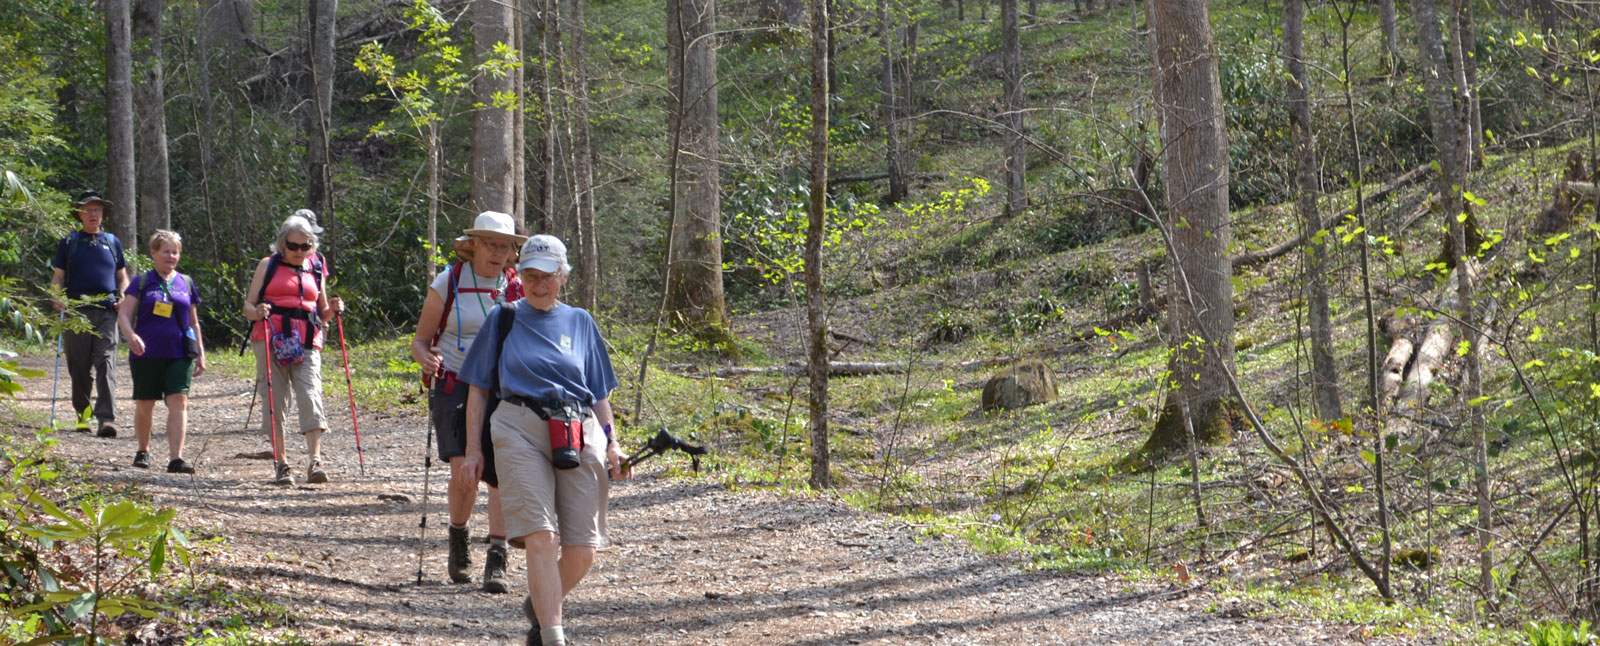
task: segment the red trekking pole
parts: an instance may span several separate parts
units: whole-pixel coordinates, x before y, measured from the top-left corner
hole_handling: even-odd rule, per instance
[[[336,312],[336,320],[343,359],[345,373],[351,413],[359,464],[362,476],[364,476],[364,456],[362,450],[355,404],[353,397],[353,390],[347,349],[342,324],[342,315]]]
[[[263,319],[266,332],[263,342],[263,354],[262,359],[265,366],[268,395],[266,399],[269,418],[269,433],[273,447],[274,469],[274,478],[277,474],[275,469],[284,462],[278,435],[278,421],[276,420],[272,382],[271,364],[273,360],[271,348],[271,340],[274,335],[269,315]]]

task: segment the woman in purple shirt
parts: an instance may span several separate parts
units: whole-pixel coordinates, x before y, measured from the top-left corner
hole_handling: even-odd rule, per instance
[[[183,249],[180,236],[173,231],[160,230],[151,235],[148,246],[155,268],[141,274],[131,281],[118,307],[118,326],[130,349],[129,363],[136,406],[134,424],[139,447],[132,465],[141,468],[149,467],[148,449],[151,437],[154,406],[157,400],[164,400],[167,408],[166,432],[170,459],[166,467],[169,473],[194,473],[194,468],[182,458],[186,422],[187,397],[192,377],[205,373],[205,360],[197,310],[198,300],[191,279],[175,271]]]

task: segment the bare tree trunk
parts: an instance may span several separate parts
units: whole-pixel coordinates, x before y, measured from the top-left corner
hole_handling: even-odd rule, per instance
[[[828,327],[822,282],[822,248],[825,231],[828,161],[829,88],[828,84],[829,24],[828,0],[811,0],[812,63],[811,68],[811,127],[810,192],[808,208],[808,225],[805,250],[805,277],[809,329],[808,396],[811,430],[811,470],[809,482],[813,489],[831,488],[827,416],[828,394]]]
[[[529,63],[526,45],[526,22],[523,3],[519,1],[513,8],[513,35],[515,39],[513,46],[518,51],[518,60],[523,63],[513,73],[513,82],[517,99],[517,109],[512,112],[513,126],[512,143],[513,210],[511,214],[517,232],[526,231],[527,192],[526,107],[527,101],[526,68]]]
[[[1004,95],[1006,114],[1004,121],[1009,131],[1005,169],[1007,194],[1004,217],[1012,217],[1024,211],[1027,206],[1027,200],[1025,179],[1026,167],[1023,112],[1024,102],[1021,84],[1020,33],[1018,22],[1018,0],[1001,0]]]
[[[889,204],[899,204],[906,196],[907,190],[901,156],[898,128],[897,90],[894,73],[897,61],[894,52],[894,42],[897,32],[898,18],[890,15],[888,0],[879,0],[878,7],[880,38],[883,49],[880,88],[883,98],[882,112],[885,125],[885,154],[889,185],[889,192],[885,200]]]
[[[555,0],[539,0],[541,8],[538,20],[540,64],[538,80],[542,137],[538,147],[539,160],[538,181],[538,223],[536,230],[540,233],[554,232],[555,222],[555,203],[556,167],[555,156],[557,137],[555,114],[556,110],[552,91],[553,83],[554,57],[557,50],[552,40],[559,37],[558,16]]]
[[[105,228],[130,248],[138,248],[138,233],[136,203],[135,139],[131,52],[131,0],[105,0],[106,54],[107,171],[108,175],[106,195],[112,204],[107,210]]]
[[[1399,65],[1400,55],[1397,32],[1397,21],[1396,0],[1380,0],[1380,20],[1383,48],[1383,54],[1382,69],[1391,73],[1397,70]]]
[[[330,161],[331,145],[331,116],[334,79],[336,74],[337,0],[307,0],[307,12],[309,29],[307,53],[309,62],[308,96],[309,102],[305,119],[306,148],[307,198],[306,206],[317,213],[322,223],[328,230],[324,246],[331,250],[336,224],[334,220]]]
[[[720,226],[720,185],[717,108],[717,49],[715,0],[668,0],[669,101],[669,130],[676,133],[678,175],[674,197],[672,266],[668,273],[668,311],[674,324],[721,342],[727,340],[728,328],[723,289]]]
[[[1287,92],[1294,149],[1296,184],[1296,204],[1306,239],[1310,240],[1305,257],[1305,279],[1311,337],[1312,383],[1318,418],[1334,421],[1343,417],[1338,385],[1338,371],[1333,349],[1331,314],[1327,286],[1327,245],[1315,242],[1321,221],[1317,206],[1320,189],[1316,159],[1316,146],[1309,99],[1309,80],[1304,59],[1303,26],[1306,0],[1286,0],[1284,10],[1284,54],[1288,77]]]
[[[509,74],[499,75],[482,71],[473,82],[474,99],[481,107],[474,111],[472,142],[470,208],[472,212],[496,211],[510,214],[514,210],[513,147],[513,106],[496,105],[495,96],[513,93],[515,87]],[[481,63],[496,57],[494,50],[496,43],[510,45],[514,40],[511,8],[502,0],[473,0],[473,33],[475,60]]]
[[[593,311],[597,304],[598,262],[593,184],[593,157],[589,126],[589,102],[587,86],[586,43],[583,0],[571,0],[567,8],[567,27],[565,31],[571,39],[570,58],[572,77],[570,89],[573,171],[578,267],[577,301],[580,307]]]
[[[1196,438],[1208,443],[1227,439],[1229,408],[1226,374],[1233,361],[1234,322],[1231,286],[1232,272],[1227,250],[1231,237],[1228,214],[1228,154],[1215,45],[1204,0],[1149,0],[1146,5],[1152,30],[1155,94],[1161,117],[1162,159],[1166,181],[1167,223],[1174,241],[1176,277],[1169,285],[1169,315],[1177,318],[1180,334],[1170,339],[1169,371],[1175,384],[1142,452],[1153,459],[1185,446],[1186,432],[1180,402],[1187,403]]]
[[[431,276],[437,274],[438,266],[434,259],[437,255],[435,251],[438,247],[437,225],[439,213],[441,186],[439,163],[440,159],[440,141],[437,122],[429,122],[427,126],[425,149],[426,158],[425,162],[428,179],[428,199],[429,207],[427,231],[427,248],[424,254],[423,263],[424,275]]]
[[[1456,278],[1459,335],[1468,341],[1461,398],[1466,402],[1478,460],[1476,482],[1479,512],[1476,522],[1481,594],[1491,605],[1498,596],[1493,576],[1492,529],[1492,502],[1489,498],[1485,432],[1481,409],[1475,401],[1481,394],[1480,342],[1474,331],[1475,315],[1472,265],[1474,260],[1466,245],[1465,223],[1458,216],[1465,213],[1462,195],[1470,150],[1464,131],[1468,122],[1459,115],[1444,80],[1447,76],[1443,36],[1439,31],[1436,0],[1418,0],[1414,3],[1425,92],[1440,173],[1438,188],[1442,210],[1457,257]],[[1465,82],[1458,70],[1457,83]],[[1453,18],[1452,25],[1460,24]]]
[[[1465,161],[1464,172],[1469,172],[1480,163],[1483,148],[1481,118],[1479,112],[1477,62],[1473,54],[1475,47],[1475,28],[1472,4],[1464,0],[1454,0],[1451,21],[1453,31],[1451,41],[1459,99],[1459,109],[1465,130]]]
[[[155,230],[171,228],[169,162],[166,133],[163,62],[161,37],[164,0],[138,0],[133,8],[131,32],[133,37],[132,58],[140,71],[134,97],[138,123],[138,156],[144,162],[137,165],[137,204],[144,237]],[[125,241],[132,245],[138,245],[137,241]]]

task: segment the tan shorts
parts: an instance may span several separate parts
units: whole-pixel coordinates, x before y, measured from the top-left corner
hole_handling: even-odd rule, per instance
[[[609,478],[605,464],[606,439],[595,417],[591,414],[583,423],[584,444],[579,467],[558,471],[550,463],[550,444],[547,423],[531,409],[503,401],[491,418],[491,431],[500,486],[501,503],[508,535],[514,546],[521,546],[522,538],[539,531],[552,531],[558,533],[561,546],[603,547],[607,544],[606,519]]]

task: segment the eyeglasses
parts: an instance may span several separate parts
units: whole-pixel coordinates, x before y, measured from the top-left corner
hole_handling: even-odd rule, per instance
[[[308,242],[306,243],[297,243],[285,240],[284,245],[288,251],[309,251],[315,247],[315,243]]]

